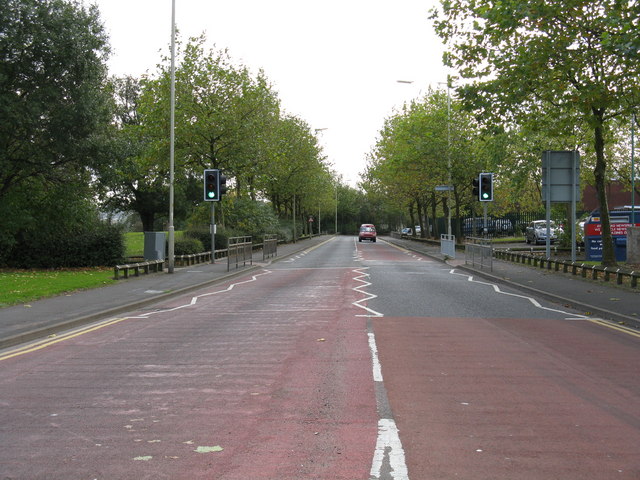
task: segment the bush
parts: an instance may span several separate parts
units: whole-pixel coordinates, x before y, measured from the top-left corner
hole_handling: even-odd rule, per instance
[[[211,251],[211,234],[208,228],[200,227],[192,227],[184,232],[184,238],[186,238],[194,239],[200,242],[202,250],[196,253]],[[227,248],[228,236],[234,236],[229,234],[224,228],[218,228],[215,236],[216,250],[223,250]]]
[[[203,243],[199,239],[187,236],[175,241],[174,247],[174,251],[175,255],[188,255],[200,253],[206,251],[203,246]]]

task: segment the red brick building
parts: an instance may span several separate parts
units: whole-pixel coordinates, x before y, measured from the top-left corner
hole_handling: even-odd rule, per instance
[[[631,205],[632,201],[630,189],[623,190],[623,184],[619,182],[615,181],[607,183],[607,196],[609,208],[613,208],[626,205]],[[591,211],[599,208],[596,190],[594,186],[587,185],[583,190],[582,199],[585,211]],[[640,196],[637,192],[635,195],[635,205],[640,207]],[[640,184],[636,184],[636,189],[640,188]]]

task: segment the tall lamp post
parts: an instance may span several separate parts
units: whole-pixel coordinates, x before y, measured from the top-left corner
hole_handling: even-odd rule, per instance
[[[635,125],[637,120],[635,110],[632,115],[631,136],[631,163],[632,171],[631,169],[632,189],[632,205],[632,214],[631,223],[635,226],[635,188]]]
[[[175,124],[175,0],[172,0],[171,31],[171,72],[170,105],[170,174],[169,197],[168,253],[168,273],[174,273],[175,256],[174,207],[174,153],[175,134],[174,130]]]
[[[450,94],[451,78],[448,74],[446,83],[447,89],[447,148],[448,192],[447,190],[448,198],[448,228],[447,232],[450,239],[452,234],[451,219],[451,210],[452,206],[451,191],[452,187],[451,185],[452,181],[451,162],[451,125],[450,127],[451,119],[451,98]],[[437,82],[440,84],[445,82]]]
[[[318,207],[318,220],[317,224],[318,234],[319,236],[321,232],[321,228],[320,209],[320,204]],[[316,137],[319,132],[320,132],[324,131],[328,129],[328,127],[323,127],[319,128],[315,128],[314,130]],[[310,233],[312,231],[311,227],[310,229]]]

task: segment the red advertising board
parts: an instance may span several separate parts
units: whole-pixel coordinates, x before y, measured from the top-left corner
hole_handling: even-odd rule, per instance
[[[632,225],[629,223],[611,223],[611,234],[614,236],[625,236],[627,232],[627,228]],[[587,223],[584,228],[585,228],[584,236],[600,236],[602,231],[601,223]],[[636,224],[636,226],[640,226],[640,224]]]

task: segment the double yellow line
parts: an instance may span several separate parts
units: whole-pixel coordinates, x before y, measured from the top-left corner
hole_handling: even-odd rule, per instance
[[[124,317],[110,320],[92,327],[88,327],[70,332],[54,338],[50,337],[49,338],[36,343],[32,343],[16,349],[11,350],[4,354],[0,354],[0,361],[6,360],[40,350],[61,342],[110,326],[122,322],[132,317]]]
[[[609,321],[604,320],[600,319],[593,319],[587,318],[586,320],[595,324],[609,328],[615,330],[634,336],[640,338],[640,331],[624,326],[615,324]]]

